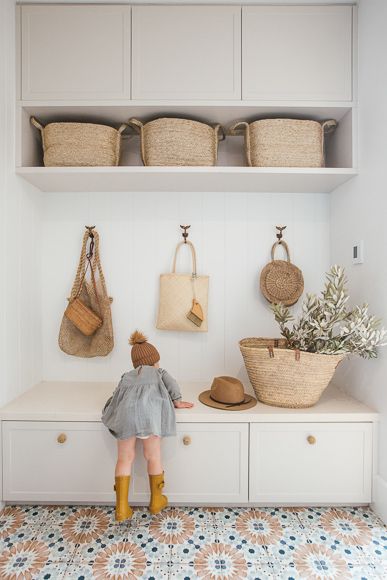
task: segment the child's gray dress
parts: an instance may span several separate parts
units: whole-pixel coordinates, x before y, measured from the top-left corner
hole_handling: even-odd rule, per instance
[[[182,398],[177,381],[164,370],[149,366],[142,366],[124,374],[113,394],[105,404],[101,420],[104,424],[117,439],[126,439],[133,436],[144,437],[151,435],[157,435],[163,437],[175,435],[176,431],[175,413],[172,401]]]

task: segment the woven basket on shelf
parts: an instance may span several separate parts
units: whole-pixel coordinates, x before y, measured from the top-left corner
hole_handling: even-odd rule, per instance
[[[287,119],[262,119],[251,123],[239,122],[233,125],[228,132],[232,135],[239,135],[243,130],[245,135],[245,149],[248,166],[259,167],[325,167],[324,142],[324,136],[326,132],[334,130],[337,125],[336,120],[329,120],[322,123],[311,120]]]
[[[260,277],[260,287],[263,294],[268,301],[272,303],[281,303],[287,306],[295,304],[300,297],[304,289],[304,282],[303,275],[300,269],[290,262],[290,257],[288,245],[282,240],[273,244],[271,254],[272,261],[265,266],[262,271]],[[275,260],[275,248],[280,245],[284,247],[287,255],[287,260]]]
[[[45,166],[55,166],[59,167],[72,166],[118,166],[120,156],[121,134],[129,126],[123,123],[117,130],[110,126],[88,123],[66,122],[59,122],[49,123],[45,127],[32,116],[31,123],[41,131],[43,151],[43,161]]]
[[[145,166],[212,166],[217,163],[218,142],[224,139],[224,134],[221,125],[211,126],[197,121],[174,118],[160,118],[144,124],[140,121],[132,118],[127,122],[140,133],[142,160]]]
[[[328,355],[287,349],[285,339],[245,338],[239,344],[249,378],[255,392],[257,399],[266,404],[280,407],[293,408],[303,408],[310,407],[317,403],[332,378],[338,364],[344,359],[346,355]]]

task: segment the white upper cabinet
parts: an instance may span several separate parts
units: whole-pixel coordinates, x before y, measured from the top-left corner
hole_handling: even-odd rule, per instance
[[[131,60],[130,55],[131,37],[130,6],[116,5],[112,6],[102,5],[24,5],[22,9],[22,98],[26,100],[66,100],[89,99],[97,100],[130,98],[130,76]]]
[[[207,6],[201,5],[171,6],[150,6],[133,6],[132,21],[133,26],[132,61],[132,99],[167,100],[198,100],[241,99],[241,8],[232,6]]]
[[[242,99],[271,100],[349,101],[352,97],[352,6],[328,6],[243,6],[242,33],[243,42],[242,51],[243,70],[242,91]]]

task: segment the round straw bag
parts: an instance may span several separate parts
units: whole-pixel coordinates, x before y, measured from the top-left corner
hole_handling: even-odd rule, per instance
[[[132,118],[127,122],[139,132],[141,141],[141,152],[142,160],[145,166],[212,166],[216,164],[217,160],[218,143],[225,138],[222,127],[218,124],[213,127],[204,123],[190,120],[174,118],[160,118],[144,124],[140,121]]]
[[[129,125],[123,123],[117,130],[109,126],[89,123],[62,122],[49,123],[44,127],[35,117],[31,117],[30,122],[41,131],[43,151],[43,161],[45,166],[117,166],[120,158],[121,134]]]
[[[286,119],[263,119],[248,123],[243,121],[235,124],[229,129],[229,135],[239,135],[244,132],[245,138],[245,149],[248,166],[259,167],[325,167],[324,137],[326,133],[334,130],[337,125],[336,120],[329,120],[322,123],[312,120]]]
[[[257,399],[266,404],[280,407],[293,408],[303,408],[310,407],[317,403],[332,378],[338,364],[344,359],[346,355],[328,355],[287,349],[285,339],[244,338],[239,344],[249,378],[255,392]]]
[[[287,306],[295,304],[300,297],[304,289],[304,280],[301,270],[296,266],[290,262],[290,255],[288,246],[286,242],[282,240],[273,244],[271,252],[272,261],[263,268],[260,278],[260,287],[263,294],[268,301],[272,303],[281,303]],[[287,256],[287,260],[274,260],[275,250],[278,245],[284,246]]]

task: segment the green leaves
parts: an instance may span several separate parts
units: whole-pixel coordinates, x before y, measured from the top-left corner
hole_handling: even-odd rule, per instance
[[[380,326],[380,321],[369,314],[367,304],[356,306],[350,311],[347,306],[349,298],[346,286],[347,280],[342,267],[334,265],[326,275],[326,283],[320,297],[314,294],[307,294],[303,302],[301,315],[296,322],[290,311],[290,309],[282,304],[272,304],[271,307],[283,337],[287,339],[290,348],[323,354],[337,354],[350,353],[358,355],[364,358],[375,358],[377,354],[377,347],[386,345],[387,331]],[[292,328],[288,327],[289,322],[293,322]]]

